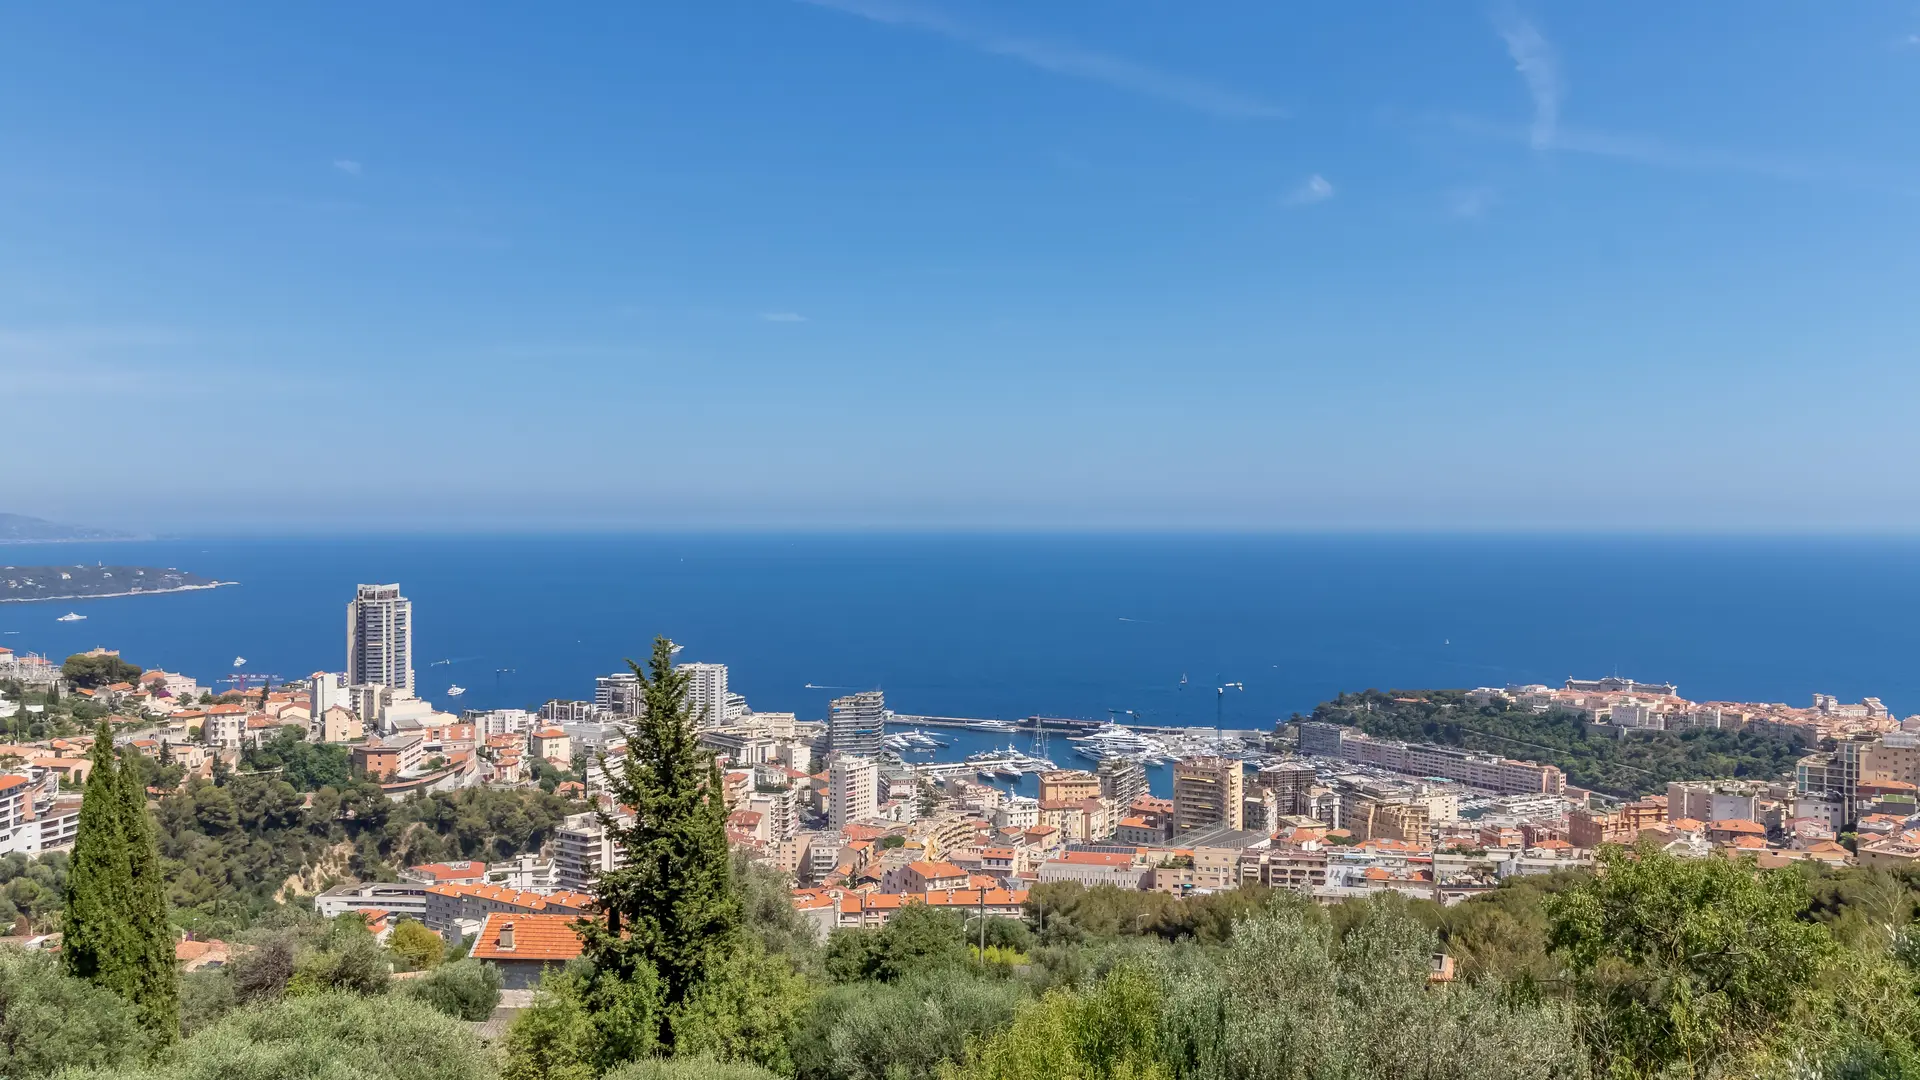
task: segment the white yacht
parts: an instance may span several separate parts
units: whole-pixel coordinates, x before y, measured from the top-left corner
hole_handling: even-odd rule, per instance
[[[457,685],[451,685],[446,692],[447,696],[452,697],[457,697],[465,693],[465,688]]]
[[[1017,729],[1012,723],[996,719],[978,721],[970,725],[974,730],[994,732],[1012,732]]]
[[[65,615],[58,617],[55,621],[64,622],[71,622],[84,621],[88,617],[71,611]]]

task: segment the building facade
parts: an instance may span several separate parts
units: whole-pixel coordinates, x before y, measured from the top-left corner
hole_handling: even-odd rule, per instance
[[[410,691],[416,689],[412,660],[412,626],[410,601],[400,594],[400,585],[396,584],[359,585],[355,599],[347,606],[347,684],[352,685],[378,685]]]
[[[876,762],[865,757],[845,756],[835,759],[829,771],[828,811],[829,827],[835,831],[842,831],[847,824],[874,816],[878,807],[879,768]]]
[[[882,691],[867,691],[835,699],[831,702],[828,725],[832,753],[866,757],[877,756],[883,747],[885,706]]]
[[[1174,766],[1174,812],[1176,833],[1212,825],[1223,824],[1236,831],[1244,826],[1244,768],[1238,759],[1206,756],[1178,760]]]

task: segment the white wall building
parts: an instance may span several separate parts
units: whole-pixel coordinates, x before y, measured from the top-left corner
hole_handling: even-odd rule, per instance
[[[877,810],[879,772],[877,763],[867,758],[846,756],[836,759],[829,770],[828,811],[830,829],[841,832],[848,823],[873,817]]]
[[[347,681],[349,685],[374,684],[410,691],[416,689],[413,669],[411,603],[400,594],[400,586],[396,584],[359,584],[355,599],[347,605]]]
[[[727,721],[728,685],[728,670],[725,664],[711,663],[686,663],[678,665],[678,670],[689,675],[686,701],[697,727],[714,727],[724,725]]]

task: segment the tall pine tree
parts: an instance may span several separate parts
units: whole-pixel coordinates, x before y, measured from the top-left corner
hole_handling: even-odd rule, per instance
[[[625,856],[624,866],[599,875],[596,919],[582,929],[586,952],[600,977],[614,976],[637,991],[644,986],[664,1006],[655,1023],[686,1001],[708,975],[719,971],[740,942],[741,903],[731,878],[722,777],[713,754],[697,745],[696,721],[687,702],[689,676],[673,667],[671,642],[657,637],[647,669],[629,660],[629,666],[642,682],[644,713],[629,726],[626,755],[609,769],[608,788],[613,801],[634,811],[629,825],[602,811],[602,822]],[[612,994],[607,1009],[632,1008],[633,995]],[[657,1031],[661,1043],[671,1049],[672,1030],[663,1024]]]
[[[68,971],[133,1000],[138,987],[135,937],[126,920],[134,889],[129,852],[122,823],[117,768],[109,725],[103,719],[97,727],[91,755],[92,768],[85,786],[76,839],[69,865],[65,896],[62,953]]]
[[[117,787],[121,830],[127,849],[131,883],[126,920],[133,941],[135,972],[133,1001],[150,1033],[161,1042],[172,1042],[179,1030],[179,1001],[174,939],[166,908],[166,891],[154,827],[147,809],[144,768],[138,751],[129,746],[120,767]]]

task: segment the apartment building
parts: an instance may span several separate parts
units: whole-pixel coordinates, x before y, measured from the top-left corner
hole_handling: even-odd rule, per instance
[[[1174,766],[1174,814],[1176,835],[1186,830],[1221,824],[1237,831],[1244,825],[1244,767],[1238,759],[1206,756],[1178,760]]]
[[[592,893],[599,874],[606,870],[619,868],[625,864],[625,853],[606,832],[597,814],[587,812],[568,816],[553,835],[554,881],[560,888],[573,892]]]

